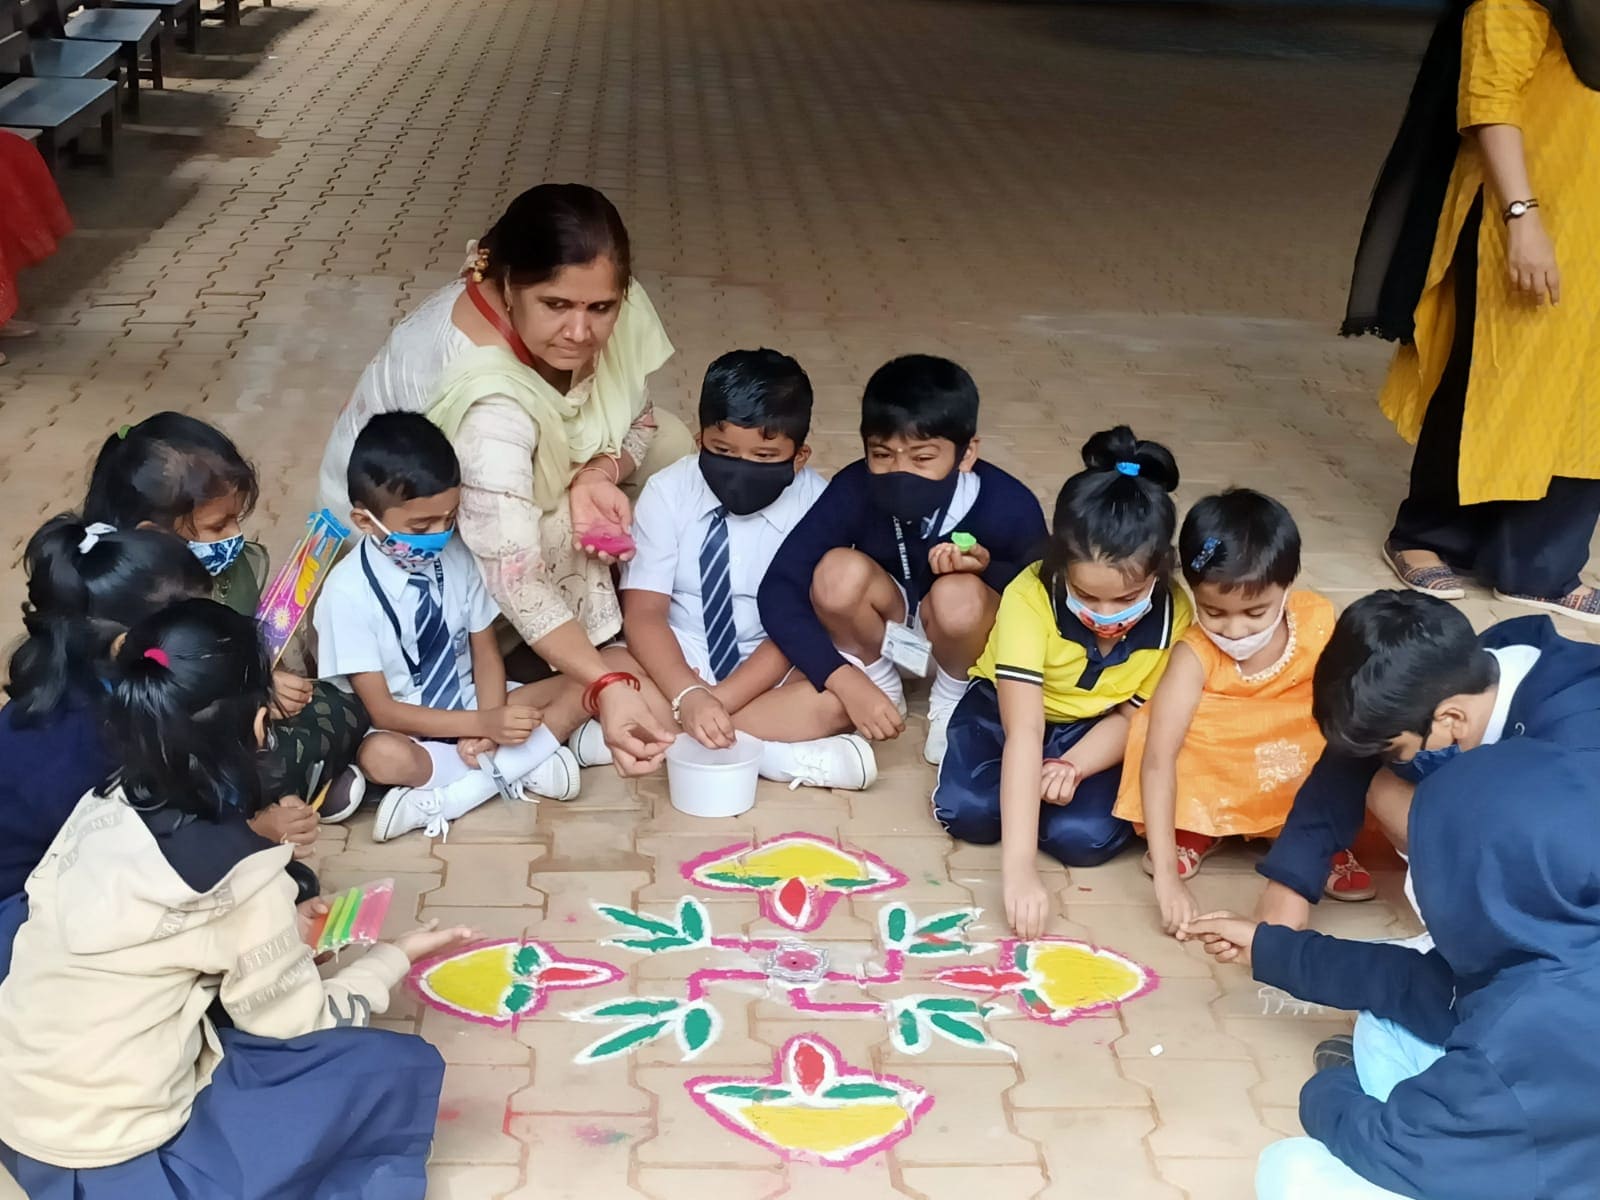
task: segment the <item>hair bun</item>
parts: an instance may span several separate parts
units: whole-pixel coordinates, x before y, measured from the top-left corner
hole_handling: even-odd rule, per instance
[[[1169,493],[1175,490],[1179,481],[1179,473],[1175,460],[1166,446],[1156,442],[1139,440],[1128,425],[1120,425],[1092,436],[1083,445],[1081,453],[1084,464],[1091,471],[1116,472],[1126,477],[1147,480]]]

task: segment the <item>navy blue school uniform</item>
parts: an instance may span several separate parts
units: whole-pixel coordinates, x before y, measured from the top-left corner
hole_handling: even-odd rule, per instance
[[[1002,681],[1038,688],[1045,718],[1042,758],[1060,758],[1120,704],[1141,705],[1152,695],[1174,645],[1190,624],[1191,612],[1186,595],[1159,582],[1152,588],[1150,612],[1104,654],[1095,637],[1043,583],[1039,563],[1020,573],[1003,593],[993,631],[950,722],[947,748],[932,801],[936,817],[954,838],[981,845],[1001,841],[1001,771],[1007,736],[1001,719],[998,684]],[[1070,805],[1040,804],[1039,847],[1068,866],[1096,866],[1118,853],[1131,835],[1132,825],[1113,814],[1121,777],[1121,763],[1078,782]]]
[[[757,594],[762,624],[784,655],[820,692],[831,675],[845,663],[810,602],[813,576],[823,557],[831,550],[850,547],[868,556],[904,587],[913,605],[929,591],[935,579],[927,560],[932,546],[948,539],[950,528],[930,532],[902,527],[910,579],[903,568],[895,520],[872,503],[865,460],[858,460],[839,471],[810,509],[789,534],[770,565]],[[979,460],[972,470],[980,488],[968,512],[960,515],[955,528],[972,535],[992,556],[981,578],[998,594],[1041,552],[1047,534],[1042,507],[1024,484],[999,468]]]
[[[1533,648],[1539,656],[1513,693],[1504,726],[1504,738],[1528,736],[1577,750],[1600,750],[1600,645],[1561,637],[1549,617],[1538,614],[1498,623],[1480,634],[1480,643],[1485,649]],[[1381,763],[1375,758],[1355,758],[1327,749],[1314,766],[1297,795],[1282,832],[1257,869],[1264,877],[1287,886],[1314,904],[1320,900],[1333,855],[1351,844],[1364,824],[1366,791]]]
[[[1255,978],[1313,1003],[1372,1012],[1445,1049],[1441,1059],[1379,1100],[1364,1093],[1354,1066],[1320,1071],[1302,1089],[1299,1115],[1306,1131],[1352,1170],[1379,1187],[1422,1200],[1593,1200],[1600,1184],[1600,1125],[1595,1114],[1595,1083],[1600,1077],[1600,797],[1592,751],[1567,751],[1524,735],[1458,757],[1418,785],[1410,819],[1414,885],[1436,948],[1426,955],[1400,945],[1352,942],[1270,925],[1258,927],[1252,951]]]

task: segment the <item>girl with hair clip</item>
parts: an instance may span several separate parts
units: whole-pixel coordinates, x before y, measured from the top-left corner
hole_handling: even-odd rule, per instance
[[[147,527],[168,531],[184,539],[213,580],[212,597],[244,616],[256,613],[271,565],[265,547],[247,540],[240,523],[253,511],[260,492],[256,472],[225,433],[180,412],[159,412],[108,437],[94,463],[84,507],[85,518],[123,529]],[[365,789],[346,771],[370,723],[358,700],[330,684],[315,682],[287,669],[274,670],[272,767],[286,794],[306,797],[315,778],[336,781],[321,810],[321,819],[329,823],[346,819],[358,809]]]
[[[953,837],[978,844],[1002,843],[1006,916],[1020,938],[1044,934],[1052,906],[1035,864],[1040,848],[1070,867],[1099,865],[1117,853],[1131,834],[1131,825],[1113,815],[1131,712],[1151,697],[1172,647],[1189,625],[1191,612],[1186,595],[1168,585],[1176,518],[1170,493],[1178,484],[1178,467],[1164,445],[1138,440],[1127,426],[1095,434],[1081,450],[1086,469],[1068,479],[1059,494],[1044,559],[1023,570],[1003,593],[992,634],[950,723],[948,748],[933,797],[934,813]]]
[[[118,531],[68,514],[50,519],[29,541],[23,558],[29,586],[22,616],[26,635],[11,656],[7,686],[10,702],[0,712],[0,979],[9,965],[11,939],[27,913],[23,885],[83,794],[107,780],[116,766],[105,729],[105,709],[116,674],[112,655],[128,626],[179,600],[206,594],[211,579],[178,539],[153,530]],[[274,804],[252,819],[260,834],[277,842],[298,832],[297,814]],[[315,896],[314,877],[305,886]]]
[[[439,1053],[419,1037],[365,1028],[415,961],[473,937],[467,928],[415,930],[320,979],[297,924],[287,847],[266,842],[234,814],[261,802],[257,753],[266,737],[272,678],[253,621],[209,600],[190,598],[133,627],[117,655],[119,681],[106,709],[121,771],[108,786],[85,795],[28,881],[30,917],[18,933],[12,972],[0,989],[0,1160],[32,1198],[72,1196],[82,1200],[249,1200],[277,1196],[421,1200],[443,1072]],[[218,1029],[207,1013],[218,1002],[231,1025]]]

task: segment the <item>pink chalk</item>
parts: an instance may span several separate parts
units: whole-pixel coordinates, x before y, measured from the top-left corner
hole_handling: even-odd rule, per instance
[[[609,555],[616,558],[633,552],[636,548],[636,544],[630,535],[621,531],[589,531],[580,536],[580,544],[585,550]]]

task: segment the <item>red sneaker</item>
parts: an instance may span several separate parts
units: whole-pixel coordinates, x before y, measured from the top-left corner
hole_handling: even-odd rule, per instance
[[[1378,894],[1373,878],[1348,849],[1338,853],[1332,860],[1330,874],[1324,888],[1326,896],[1335,900],[1347,902],[1359,902],[1373,899]]]
[[[1198,873],[1202,862],[1220,847],[1222,839],[1178,829],[1175,836],[1179,878],[1186,880]],[[1146,875],[1154,875],[1153,864],[1147,851],[1141,863]]]

